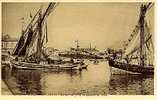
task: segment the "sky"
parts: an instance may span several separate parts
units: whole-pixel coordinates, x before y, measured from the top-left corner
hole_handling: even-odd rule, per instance
[[[69,3],[59,3],[53,12],[49,15],[47,20],[48,26],[48,40],[47,46],[61,49],[65,48],[76,47],[76,42],[74,41],[78,40],[80,44],[81,47],[89,47],[90,42],[94,48],[95,46],[99,49],[104,49],[110,47],[114,47],[116,48],[122,45],[123,41],[126,41],[129,37],[136,25],[139,17],[139,12],[141,3],[86,3],[76,3],[78,2],[72,3],[73,2]],[[8,34],[12,37],[20,38],[22,26],[22,22],[21,18],[24,17],[25,21],[25,27],[30,20],[30,12],[33,16],[37,10],[41,7],[45,10],[48,5],[48,3],[3,3],[2,6],[2,33],[7,34]],[[146,18],[147,16],[147,20],[151,27],[150,28],[151,32],[154,33],[154,7],[152,7],[148,12]]]

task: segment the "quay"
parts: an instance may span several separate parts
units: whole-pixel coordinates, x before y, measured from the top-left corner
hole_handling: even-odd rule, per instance
[[[13,93],[11,89],[10,90],[6,83],[2,80],[1,81],[1,85],[2,89],[1,87],[2,91],[1,89],[2,92],[3,90],[2,95],[13,95]]]

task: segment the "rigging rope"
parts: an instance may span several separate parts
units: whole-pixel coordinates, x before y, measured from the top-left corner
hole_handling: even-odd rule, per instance
[[[132,40],[133,42],[137,36],[138,33],[140,29],[139,21],[138,23],[134,29],[128,40],[128,42],[127,40],[124,44],[124,48],[125,52],[127,47],[128,48],[131,44],[132,42],[133,44]],[[145,23],[145,27],[147,32],[146,35],[148,36],[144,36],[148,39],[148,37],[152,36],[150,34],[150,30],[147,23]],[[146,10],[149,9],[151,9],[153,5],[154,4],[150,3],[146,6]],[[150,40],[152,40],[152,39],[151,37]],[[145,41],[146,42],[149,40]],[[152,41],[150,42],[153,43]],[[152,45],[153,47],[153,44]]]

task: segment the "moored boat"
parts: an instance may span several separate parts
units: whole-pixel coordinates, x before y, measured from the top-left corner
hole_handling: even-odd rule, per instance
[[[154,74],[154,70],[153,66],[143,66],[131,64],[124,63],[112,60],[109,60],[108,62],[110,66],[120,69],[127,71],[128,71],[136,73],[148,75],[149,74]]]
[[[147,10],[151,8],[153,4],[151,3],[147,4],[142,4],[140,8],[140,14],[138,24],[133,31],[133,34],[130,35],[130,37],[124,47],[124,50],[120,50],[125,52],[120,52],[119,53],[113,50],[108,53],[110,53],[108,58],[108,62],[111,67],[113,67],[127,71],[133,72],[145,75],[152,74],[153,76],[154,72],[154,67],[153,63],[154,59],[154,47],[152,39],[152,35],[149,29],[148,25],[146,21],[146,14]]]
[[[81,68],[80,65],[82,65],[82,62],[78,63],[74,63],[73,61],[65,61],[61,59],[55,60],[51,58],[50,57],[44,50],[46,48],[45,45],[48,41],[47,26],[47,21],[46,23],[47,18],[50,13],[55,8],[56,4],[57,3],[50,3],[44,13],[43,14],[41,9],[39,9],[33,18],[31,16],[31,20],[25,30],[22,30],[22,34],[12,54],[9,55],[10,59],[11,66],[14,68],[21,69],[25,69],[29,70],[36,69],[73,69],[77,67]]]

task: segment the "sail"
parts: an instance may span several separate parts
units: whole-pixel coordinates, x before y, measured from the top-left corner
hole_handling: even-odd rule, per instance
[[[38,51],[41,51],[40,48],[41,50],[44,44],[44,42],[46,43],[48,41],[47,36],[47,26],[46,26],[46,30],[44,30],[45,28],[46,23],[45,25],[45,21],[47,17],[55,6],[57,4],[55,3],[50,3],[48,7],[44,13],[42,15],[41,9],[39,9],[33,18],[31,17],[32,19],[26,28],[23,32],[23,33],[20,38],[14,50],[13,55],[22,56],[28,57],[29,56],[33,54],[38,53],[36,54],[41,53]],[[34,52],[29,52],[32,51]],[[39,55],[40,57],[40,54]]]
[[[134,51],[134,50],[138,45],[139,47],[140,42],[139,41],[139,35],[138,33],[136,37],[134,37],[134,38],[129,44],[125,51],[125,55],[124,53],[125,56],[128,55],[133,51]]]
[[[37,16],[41,10],[40,8],[35,15],[31,20],[29,24],[28,25],[25,30],[22,31],[22,34],[17,44],[16,45],[15,49],[14,47],[13,55],[17,55],[22,56],[25,54],[25,50],[27,48],[24,47],[28,46],[26,45],[25,44],[26,41],[28,45],[30,43],[28,43],[27,39],[29,32],[31,35],[30,30],[30,29],[34,29],[32,28],[36,27],[36,24],[38,20]],[[25,48],[25,49],[20,49],[23,48]],[[28,40],[30,40],[29,38]],[[20,52],[21,51],[23,52]]]
[[[38,28],[36,27],[36,29],[34,29],[34,34],[32,35],[31,41],[30,41],[30,44],[27,46],[27,48],[26,48],[25,59],[29,58],[29,57],[33,57],[34,59],[37,59],[37,52],[38,50],[37,49],[38,49],[38,35],[39,35]],[[40,58],[43,58],[42,54],[40,54]],[[41,50],[42,51],[43,48],[44,47],[40,48]],[[41,52],[42,53],[42,52]]]
[[[56,7],[57,3],[53,2],[54,3],[50,3],[47,8],[43,15],[43,16],[41,20],[42,25],[43,24],[45,20],[48,16],[54,9]]]
[[[21,48],[18,53],[18,56],[24,56],[26,53],[26,48],[29,46],[31,41],[32,41],[33,31],[31,28],[29,30],[26,38],[24,44]]]
[[[31,30],[30,28],[28,32],[25,37],[23,34],[20,38],[20,40],[19,40],[14,52],[13,55],[24,56],[26,52],[26,49],[30,43],[32,38],[33,32],[32,28]]]
[[[13,55],[18,55],[19,50],[20,50],[24,43],[25,39],[26,38],[22,35],[19,40],[13,52]]]
[[[43,28],[42,33],[45,33],[42,35],[42,39],[41,44],[44,45],[48,42],[48,38],[47,27],[47,22],[45,22]]]
[[[25,58],[26,58],[36,53],[37,51],[37,38],[38,40],[37,36],[37,32],[35,30],[34,33],[32,37],[32,41],[31,41],[29,46],[28,47],[27,49],[26,47],[26,51]]]
[[[148,8],[151,9],[149,8],[150,4],[150,3],[147,5],[142,5],[141,7],[141,11],[139,21],[137,26],[133,32],[130,36],[130,39],[129,37],[127,44],[126,42],[127,49],[125,46],[125,49],[124,58],[128,58],[130,62],[130,63],[135,62],[137,63],[135,64],[146,65],[153,65],[154,55],[153,56],[154,52],[154,48],[152,38],[153,37],[151,31],[150,33],[150,29],[145,17],[145,14]]]
[[[46,27],[42,27],[45,25],[46,19],[50,13],[54,8],[56,4],[57,3],[50,3],[47,8],[45,12],[42,14],[40,11],[39,16],[38,28],[39,26],[38,35],[37,50],[36,54],[37,56],[38,62],[40,62],[40,59],[43,59],[41,58],[45,56],[42,56],[43,54],[42,50],[43,52],[43,44],[45,39],[44,38],[46,37],[47,31],[46,29],[46,32],[43,33],[43,29]]]

